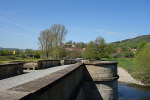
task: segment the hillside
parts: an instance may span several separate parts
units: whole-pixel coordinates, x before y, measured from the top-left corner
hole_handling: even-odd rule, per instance
[[[124,40],[115,42],[113,42],[118,44],[118,46],[126,45],[132,48],[136,49],[139,43],[143,40],[144,40],[149,43],[150,41],[150,35],[141,35],[143,36],[134,37],[136,38],[128,39]]]

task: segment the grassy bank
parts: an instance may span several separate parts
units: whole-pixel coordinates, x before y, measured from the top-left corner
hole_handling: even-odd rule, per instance
[[[105,58],[101,60],[113,61],[117,61],[118,63],[118,65],[116,66],[121,67],[127,70],[131,75],[132,76],[135,78],[135,76],[133,74],[134,70],[135,71],[137,64],[134,59],[132,60],[128,58],[122,59],[118,58],[114,59],[115,58],[109,59],[105,59]]]
[[[149,77],[150,74],[146,73],[146,70],[148,70],[148,69],[144,70],[144,67],[139,67],[139,66],[135,61],[135,59],[132,60],[127,58],[123,59],[123,60],[119,58],[115,59],[111,58],[113,59],[103,59],[101,60],[113,61],[117,61],[118,63],[118,67],[122,67],[123,68],[130,73],[131,76],[136,79],[141,81],[142,82],[146,85],[150,85],[150,77],[149,79],[150,75]]]
[[[43,59],[38,59],[30,57],[25,57],[27,58],[18,57],[13,55],[11,56],[0,56],[0,64],[4,63],[2,62],[15,61],[30,61],[41,60]]]

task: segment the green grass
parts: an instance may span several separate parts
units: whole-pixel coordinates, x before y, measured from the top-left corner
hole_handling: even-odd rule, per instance
[[[132,60],[128,58],[123,59],[117,58],[118,59],[111,58],[113,59],[107,59],[104,58],[100,60],[114,61],[117,61],[118,63],[118,65],[116,66],[121,67],[125,69],[126,69],[134,78],[133,73],[135,70],[135,66],[137,66],[137,64],[134,59]]]
[[[139,80],[145,84],[150,86],[150,80],[149,71],[147,70],[150,70],[149,68],[145,68],[147,69],[145,71],[144,66],[139,66],[139,65],[135,60],[135,59],[132,60],[128,58],[123,59],[119,58],[115,59],[114,58],[110,59],[106,59],[104,58],[100,60],[113,61],[117,61],[118,63],[118,65],[116,66],[124,68],[127,72],[129,72],[131,76],[138,80]]]
[[[130,68],[136,66],[137,65],[134,59],[131,61],[131,59],[127,58],[126,58],[122,60],[119,58],[115,59],[113,58],[111,59],[101,59],[104,60],[113,61],[117,61],[118,63],[118,67],[122,67],[126,69],[126,68]]]
[[[2,62],[15,61],[33,61],[42,60],[44,59],[39,59],[28,57],[25,58],[17,57],[13,55],[11,56],[0,56],[0,64],[4,63]]]

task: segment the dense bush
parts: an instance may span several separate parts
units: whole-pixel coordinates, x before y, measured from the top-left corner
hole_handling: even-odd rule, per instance
[[[36,58],[40,58],[40,55],[38,51],[35,51],[34,54],[35,59]]]
[[[136,61],[138,64],[138,66],[136,66],[136,70],[135,74],[137,74],[136,77],[144,81],[148,81],[148,79],[150,83],[150,43],[146,45],[142,50],[143,51],[140,51],[138,55],[136,57]]]
[[[21,58],[28,58],[24,55],[26,54],[21,54]]]
[[[147,44],[147,42],[143,40],[143,41],[140,42],[136,51],[135,56],[137,56]]]
[[[2,50],[4,51],[4,55],[11,55],[12,54],[11,50],[5,49],[6,50]]]
[[[126,58],[131,58],[131,61],[134,57],[134,52],[130,50],[129,50],[125,52],[124,51],[123,56]]]
[[[0,50],[0,56],[3,56],[4,54],[4,50]]]

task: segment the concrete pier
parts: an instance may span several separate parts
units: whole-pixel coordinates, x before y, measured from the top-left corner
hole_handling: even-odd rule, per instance
[[[118,80],[117,80],[119,77],[117,73],[117,64],[118,64],[117,62],[107,61],[84,61],[83,63],[85,64],[84,75],[84,83],[83,87],[85,92],[84,91],[85,99],[88,100],[118,100]]]
[[[45,69],[39,70],[24,70],[24,74],[0,80],[0,99],[3,100],[117,100],[118,98],[118,79],[119,77],[117,73],[117,62],[103,61],[82,61],[84,62],[80,62],[73,64],[67,65],[57,66]],[[68,60],[67,63],[68,64]]]

